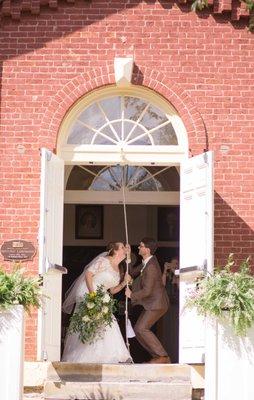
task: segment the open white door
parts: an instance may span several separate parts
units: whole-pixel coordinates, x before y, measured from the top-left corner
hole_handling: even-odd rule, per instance
[[[213,152],[207,152],[189,159],[181,163],[181,183],[180,206],[180,316],[179,339],[179,362],[184,363],[203,363],[205,350],[205,324],[203,319],[196,314],[195,310],[184,309],[186,298],[190,289],[195,287],[195,280],[202,270],[206,269],[212,273],[213,267],[213,237],[214,211],[213,200],[214,196],[213,181]]]
[[[63,197],[64,193],[64,162],[58,157],[44,147],[41,151],[41,192],[40,215],[39,248],[39,271],[43,278],[43,291],[46,295],[43,301],[43,305],[39,312],[38,329],[38,344],[37,358],[55,361],[60,360],[61,328],[61,303],[62,281],[62,271],[56,266],[61,266],[62,262],[63,238],[63,207],[64,201]]]

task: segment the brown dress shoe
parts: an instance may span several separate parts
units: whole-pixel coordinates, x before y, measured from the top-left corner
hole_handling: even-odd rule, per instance
[[[170,357],[166,356],[162,356],[154,358],[153,358],[147,363],[156,364],[166,364],[171,363]]]

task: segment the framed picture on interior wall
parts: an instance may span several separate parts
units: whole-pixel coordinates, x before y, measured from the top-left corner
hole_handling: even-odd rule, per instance
[[[76,205],[75,214],[75,239],[103,239],[103,206],[85,205]]]
[[[179,206],[169,206],[165,207],[158,207],[157,222],[157,235],[158,241],[175,241],[173,242],[179,241],[179,222],[180,224],[179,215]]]

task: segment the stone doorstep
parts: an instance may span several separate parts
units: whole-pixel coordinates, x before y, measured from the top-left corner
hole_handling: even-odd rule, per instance
[[[144,382],[152,381],[165,382],[183,380],[190,381],[191,377],[191,371],[189,365],[171,364],[126,364],[128,365],[120,364],[89,364],[67,363],[60,363],[59,362],[50,364],[47,371],[47,380],[56,381],[77,381],[100,382],[114,381],[115,382],[146,381]]]
[[[154,387],[155,391],[151,399],[158,399],[158,391],[161,395],[161,387],[164,386],[163,391],[166,397],[160,397],[160,399],[174,400],[175,399],[179,400],[179,397],[172,397],[165,388],[167,385],[172,387],[177,385],[179,390],[181,385],[185,386],[185,390],[189,385],[188,396],[180,397],[181,400],[191,400],[191,382],[193,388],[203,388],[203,366],[194,366],[174,364],[163,364],[159,365],[139,364],[124,365],[120,364],[106,364],[102,365],[98,364],[76,364],[56,362],[25,362],[25,373],[24,400],[70,400],[74,398],[68,395],[60,394],[58,389],[58,394],[43,392],[42,385],[65,385],[90,385],[90,391],[92,384],[94,388],[99,386],[99,382],[104,386],[108,386],[113,385],[115,390],[118,385],[125,386],[128,384],[132,386],[136,385],[140,388],[145,385],[151,389]],[[139,397],[133,397],[130,399],[149,400],[149,394],[143,397],[144,391],[142,389],[142,399]],[[88,398],[91,396],[84,398],[87,400],[97,400],[97,397]],[[125,395],[121,400],[129,400]],[[84,375],[88,376],[84,383]],[[105,397],[98,399],[99,400],[105,400]],[[117,379],[111,380],[116,375]],[[199,398],[195,396],[195,400]],[[93,382],[90,381],[95,378]]]
[[[66,396],[65,399],[61,396],[61,398],[58,397],[58,398],[50,396],[51,397],[46,398],[44,394],[43,389],[42,387],[33,388],[29,387],[28,389],[26,386],[23,398],[23,400],[66,400]],[[192,389],[192,400],[204,400],[204,389]],[[69,400],[69,396],[68,395],[68,400]],[[154,399],[157,400],[157,397]]]
[[[171,383],[161,382],[146,383],[138,382],[133,383],[127,382],[122,382],[118,383],[114,382],[106,382],[100,383],[88,382],[84,383],[80,382],[58,382],[58,383],[47,381],[44,388],[44,394],[46,399],[50,399],[57,398],[62,400],[67,399],[84,400],[88,399],[99,400],[151,400],[158,399],[158,393],[160,400],[191,400],[192,390],[190,382],[169,384]]]
[[[57,397],[62,400],[69,399],[117,400],[153,400],[158,398],[158,392],[161,400],[191,400],[191,374],[189,365],[159,364],[129,364],[125,365],[121,364],[81,364],[59,363],[52,363],[49,367],[47,377],[44,386],[44,391],[46,399]]]
[[[65,400],[64,398],[60,399],[55,397],[46,399],[43,392],[43,388],[39,387],[38,388],[25,388],[29,391],[26,393],[25,391],[23,398],[23,400]],[[192,400],[204,400],[204,389],[192,389]]]
[[[32,393],[28,394],[24,394],[24,396],[22,400],[66,400],[62,398],[55,398],[57,397],[51,398],[53,397],[45,398],[45,397],[43,393]],[[193,389],[192,392],[192,400],[204,400],[204,390],[202,389]],[[103,400],[102,398],[101,400]],[[144,400],[143,398],[142,400]],[[156,398],[155,400],[157,400]]]
[[[193,388],[198,389],[204,389],[204,365],[190,365],[172,364],[156,365],[135,364],[126,366],[124,365],[116,365],[80,364],[75,364],[56,362],[37,362],[25,362],[24,371],[24,385],[26,389],[40,387],[44,385],[45,380],[49,378],[56,381],[61,380],[61,376],[85,375],[83,374],[91,375],[91,378],[97,376],[101,378],[102,376],[112,378],[117,372],[118,379],[127,377],[130,379],[142,379],[142,371],[143,371],[154,379],[156,370],[156,379],[160,379],[159,375],[163,372],[165,372],[167,376],[186,376],[188,378],[191,370],[191,380]],[[127,373],[126,367],[128,367],[128,371]],[[139,368],[142,365],[142,369]]]
[[[125,365],[121,364],[86,364],[54,362],[25,362],[24,375],[24,384],[25,388],[43,386],[46,380],[58,381],[65,380],[71,380],[75,381],[79,380],[84,381],[85,376],[87,381],[165,381],[181,379],[191,380],[192,376],[191,370],[189,365],[171,364],[162,364],[158,365],[154,364],[129,364]]]

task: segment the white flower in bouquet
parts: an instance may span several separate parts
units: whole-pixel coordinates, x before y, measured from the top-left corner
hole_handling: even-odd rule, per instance
[[[109,293],[105,293],[105,288],[101,285],[95,290],[97,291],[85,294],[83,301],[81,301],[77,309],[71,317],[69,329],[69,333],[77,333],[79,338],[82,343],[92,343],[96,340],[100,339],[104,331],[107,326],[111,326],[114,320],[113,314],[116,309],[116,300],[111,297]]]
[[[104,303],[109,303],[111,299],[109,294],[107,293],[106,293],[103,298],[102,301]]]

